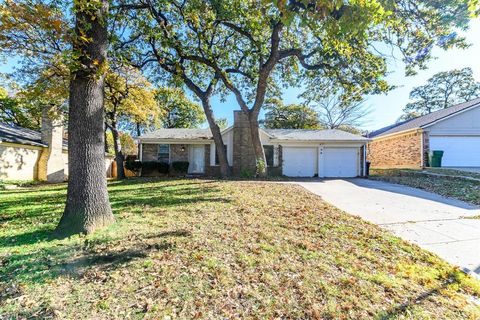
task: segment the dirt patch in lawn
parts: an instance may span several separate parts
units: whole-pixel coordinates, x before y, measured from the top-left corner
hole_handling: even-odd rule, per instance
[[[432,254],[405,242],[378,227],[342,212],[295,185],[194,180],[133,179],[109,184],[112,206],[118,221],[115,225],[87,237],[77,236],[62,240],[50,239],[48,235],[59,219],[65,199],[65,186],[36,187],[0,194],[0,211],[3,218],[0,222],[0,318],[29,318],[87,319],[134,318],[158,319],[167,318],[231,319],[235,318],[388,319],[472,319],[480,317],[480,308],[471,301],[480,294],[480,284]]]

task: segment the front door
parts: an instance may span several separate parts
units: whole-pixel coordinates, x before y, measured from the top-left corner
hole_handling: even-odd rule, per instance
[[[204,173],[205,157],[205,145],[190,145],[189,154],[189,168],[188,172],[194,174]]]

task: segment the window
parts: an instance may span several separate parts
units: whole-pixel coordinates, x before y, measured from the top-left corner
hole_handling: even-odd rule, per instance
[[[219,165],[219,161],[218,154],[219,153],[215,152],[215,165]],[[227,149],[228,151],[227,146],[228,145],[224,145],[225,151],[228,155]]]
[[[265,145],[263,146],[264,150],[267,164],[267,167],[273,167],[274,151],[274,146],[272,145]]]
[[[170,157],[170,146],[167,144],[162,144],[158,145],[158,151],[157,158],[159,162],[164,162],[169,163]]]

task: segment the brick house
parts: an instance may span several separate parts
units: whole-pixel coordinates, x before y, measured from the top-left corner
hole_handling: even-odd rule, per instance
[[[281,175],[297,177],[353,177],[365,175],[365,145],[369,139],[338,130],[308,130],[286,129],[260,129],[260,136],[265,152],[269,175]],[[189,161],[189,174],[199,174],[214,176],[219,174],[218,160],[212,136],[209,129],[160,129],[139,137],[140,161],[159,161],[171,163],[175,161]],[[234,111],[234,125],[222,131],[222,136],[227,152],[227,159],[234,175],[253,174],[255,170],[255,160],[251,140],[251,134],[246,115],[240,111]]]
[[[480,167],[480,98],[444,109],[410,120],[386,127],[372,132],[367,136],[371,139],[367,147],[367,160],[371,162],[371,166],[375,168],[422,168],[428,165],[428,156],[430,151],[437,150],[444,151],[442,166],[449,167]]]

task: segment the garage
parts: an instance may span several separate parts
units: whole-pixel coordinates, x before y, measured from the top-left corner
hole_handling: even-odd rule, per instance
[[[350,147],[324,147],[322,154],[322,160],[323,166],[322,177],[354,177],[358,176],[359,154],[359,149]]]
[[[442,166],[449,167],[480,167],[480,136],[430,136],[430,150],[438,150],[445,151],[442,160]]]
[[[317,172],[317,159],[318,149],[315,147],[283,147],[283,161],[282,168],[284,176],[295,177],[313,177]]]

